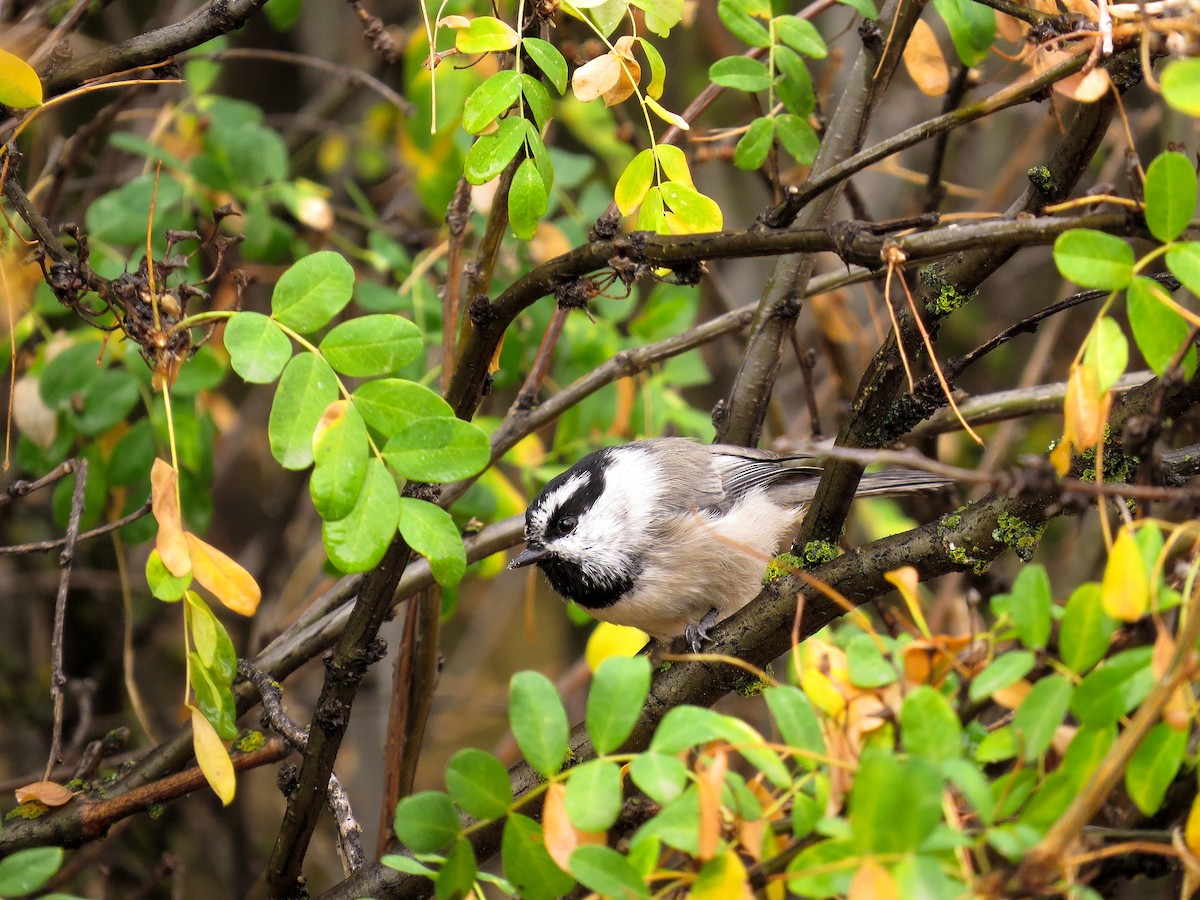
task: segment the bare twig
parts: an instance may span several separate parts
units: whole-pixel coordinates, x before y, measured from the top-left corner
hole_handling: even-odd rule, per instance
[[[64,546],[60,559],[60,573],[54,613],[51,647],[52,664],[51,679],[51,695],[53,702],[53,719],[51,745],[44,777],[47,781],[55,765],[61,761],[63,730],[64,697],[63,688],[66,683],[63,658],[66,605],[74,550],[85,500],[85,493],[88,470],[88,459],[82,458],[70,462],[76,478],[74,486]]]
[[[148,514],[151,510],[151,502],[148,498],[144,505],[114,521],[78,534],[75,539],[76,543],[80,542],[118,530]],[[49,551],[63,546],[69,542],[66,536],[60,538],[37,542],[32,542],[23,544],[0,546],[0,556]]]

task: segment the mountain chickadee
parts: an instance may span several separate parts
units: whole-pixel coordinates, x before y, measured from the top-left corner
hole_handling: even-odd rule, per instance
[[[510,563],[509,569],[537,564],[558,593],[576,602],[599,620],[641,629],[664,644],[682,633],[695,651],[711,627],[742,608],[758,595],[767,561],[783,547],[814,494],[821,469],[794,457],[729,445],[705,445],[681,437],[642,440],[593,452],[549,482],[526,510],[525,533],[529,546]],[[883,495],[933,489],[947,484],[946,479],[913,470],[894,470],[864,475],[856,495]]]

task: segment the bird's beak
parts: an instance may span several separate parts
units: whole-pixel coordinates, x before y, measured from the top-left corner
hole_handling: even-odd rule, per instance
[[[509,564],[507,568],[511,570],[521,568],[538,562],[546,558],[551,555],[550,551],[543,547],[534,545],[529,545],[526,549],[512,560]]]

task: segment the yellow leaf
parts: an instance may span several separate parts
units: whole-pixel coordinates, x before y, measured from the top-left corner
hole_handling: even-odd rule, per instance
[[[1130,529],[1124,527],[1117,536],[1106,564],[1101,586],[1101,597],[1103,609],[1112,618],[1125,622],[1136,621],[1146,614],[1149,602],[1148,578],[1141,552]]]
[[[604,660],[614,656],[632,657],[646,645],[649,640],[648,635],[638,629],[600,621],[587,640],[585,659],[590,670],[594,672]]]
[[[904,566],[899,569],[885,573],[885,579],[896,587],[900,593],[914,621],[923,635],[930,637],[930,630],[923,615],[917,591],[919,580],[919,574],[913,566]]]
[[[1103,394],[1100,390],[1096,375],[1092,368],[1084,365],[1074,365],[1071,370],[1067,386],[1064,408],[1066,438],[1076,449],[1085,450],[1095,446],[1103,434],[1104,418],[1102,411]]]
[[[688,121],[678,114],[669,110],[663,106],[655,99],[651,97],[647,97],[646,102],[651,111],[661,119],[683,131],[690,131],[690,126]]]
[[[1195,854],[1200,854],[1200,795],[1196,796],[1190,809],[1186,823],[1184,834],[1187,847]]]
[[[852,879],[847,900],[894,900],[900,896],[891,872],[872,859],[865,859],[857,869]]]
[[[1065,438],[1049,453],[1049,460],[1052,466],[1060,477],[1064,476],[1069,472],[1071,461],[1071,442]]]
[[[36,71],[20,58],[4,50],[0,50],[0,103],[19,109],[39,106],[43,99],[42,85]]]
[[[261,599],[261,589],[250,573],[225,554],[190,533],[184,533],[190,553],[193,573],[196,581],[210,592],[224,605],[233,611],[246,616],[253,615]]]
[[[903,62],[909,75],[922,93],[932,97],[940,97],[946,93],[950,84],[949,70],[932,28],[923,20],[917,20],[903,52]]]
[[[747,872],[743,863],[734,851],[728,850],[706,862],[697,875],[690,894],[691,900],[734,900],[734,898],[748,898],[753,896],[749,886]]]
[[[151,479],[152,512],[159,525],[155,547],[164,565],[170,573],[176,577],[187,576],[192,567],[188,546],[184,537],[177,490],[177,476],[172,466],[161,458],[156,458],[152,466]]]
[[[702,860],[711,859],[718,850],[721,832],[721,798],[728,766],[728,759],[725,752],[717,752],[713,756],[709,765],[703,766],[698,763],[696,769],[699,806],[699,826],[697,842],[698,847],[696,857]]]
[[[55,807],[65,805],[78,793],[70,790],[62,785],[52,781],[39,781],[16,789],[15,796],[18,803],[24,803],[34,799],[48,807]]]
[[[845,711],[846,705],[846,700],[842,693],[830,678],[820,671],[814,668],[806,668],[800,678],[800,686],[813,704],[830,718],[839,719]]]
[[[236,788],[236,776],[229,753],[214,728],[198,709],[189,706],[193,730],[193,746],[197,762],[209,785],[226,807],[234,799]]]

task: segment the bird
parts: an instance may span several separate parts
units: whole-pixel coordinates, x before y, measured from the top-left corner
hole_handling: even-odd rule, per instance
[[[530,503],[525,515],[526,548],[509,563],[510,570],[536,564],[558,594],[573,601],[601,621],[638,628],[666,646],[681,635],[696,652],[712,627],[745,606],[758,595],[767,563],[790,539],[815,491],[822,469],[810,458],[724,444],[704,444],[681,436],[639,440],[594,451],[548,482]],[[945,478],[916,470],[898,469],[865,474],[855,495],[885,495],[940,488],[948,484]]]

